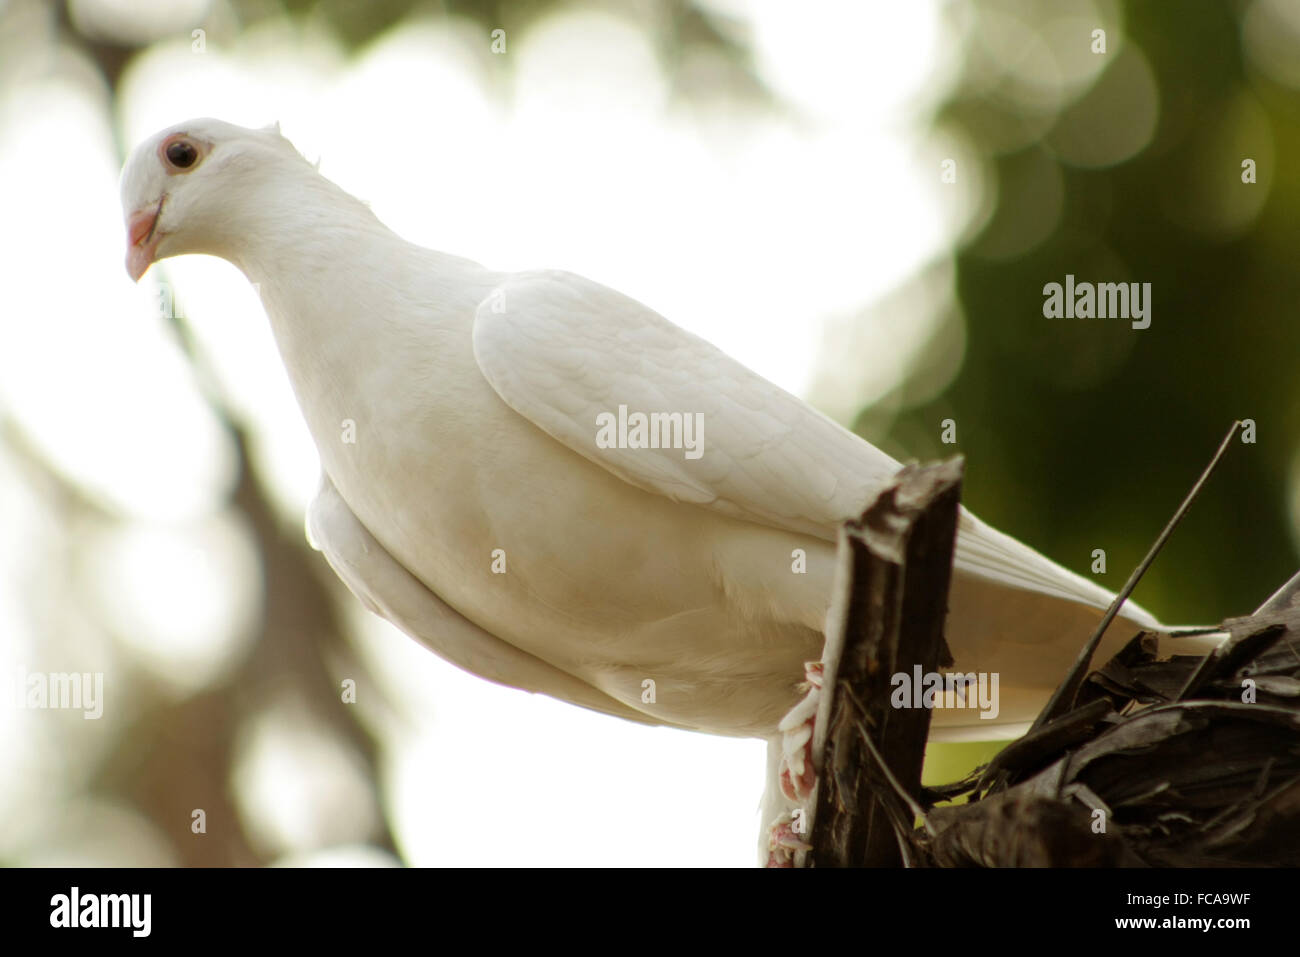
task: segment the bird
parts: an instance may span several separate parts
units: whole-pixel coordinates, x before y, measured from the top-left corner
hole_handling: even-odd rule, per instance
[[[902,463],[648,307],[591,279],[560,270],[505,272],[411,243],[385,226],[368,205],[324,177],[274,125],[257,130],[205,117],[171,126],[138,143],[124,164],[120,186],[127,236],[126,271],[137,282],[154,262],[186,253],[227,259],[257,287],[289,380],[320,457],[322,479],[305,517],[308,539],[361,603],[449,662],[484,679],[631,721],[768,742],[760,863],[787,864],[796,839],[780,824],[808,799],[812,767],[807,743],[832,595],[838,532],[894,478]],[[944,635],[958,671],[1000,675],[999,709],[992,722],[959,708],[934,713],[934,739],[987,739],[1023,731],[1064,674],[1115,595],[961,509]],[[1130,600],[1118,614],[1138,630],[1169,630]],[[1136,630],[1113,627],[1103,652]]]

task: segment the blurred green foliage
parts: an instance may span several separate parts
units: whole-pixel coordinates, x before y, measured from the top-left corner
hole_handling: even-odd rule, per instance
[[[1300,147],[1300,95],[1246,62],[1237,17],[1244,6],[1201,0],[1145,0],[1122,5],[1125,47],[1112,34],[1104,74],[1078,101],[1041,123],[1041,132],[1007,148],[1007,129],[1024,130],[1040,120],[1001,85],[978,81],[969,57],[962,80],[935,120],[969,139],[994,168],[999,198],[986,227],[956,252],[958,294],[967,325],[967,353],[959,374],[945,394],[904,413],[885,435],[863,429],[896,454],[927,458],[954,452],[939,442],[941,419],[956,419],[957,450],[968,457],[965,503],[983,518],[1077,571],[1088,573],[1093,548],[1106,549],[1108,572],[1096,580],[1117,590],[1173,511],[1235,417],[1254,419],[1258,442],[1236,445],[1134,597],[1167,622],[1210,622],[1251,611],[1297,568],[1289,473],[1300,436],[1300,386],[1292,365],[1300,354],[1296,225],[1300,220],[1300,181],[1293,158]],[[1152,326],[1136,331],[1125,320],[1044,319],[1043,286],[1071,274],[1079,280],[1149,282],[1152,286]],[[1132,86],[1107,80],[1134,48],[1144,56],[1156,85],[1158,112],[1153,136],[1137,154],[1111,165],[1083,166],[1060,145],[1103,138],[1127,122]],[[962,6],[986,13],[1011,9],[1032,28],[1060,14],[1059,3],[986,3]],[[1258,183],[1243,183],[1241,162],[1256,159]],[[1059,216],[1047,231],[1040,228],[1058,200]]]

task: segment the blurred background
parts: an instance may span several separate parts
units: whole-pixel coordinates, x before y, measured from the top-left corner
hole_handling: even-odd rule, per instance
[[[1236,417],[1254,420],[1256,442],[1237,444],[1135,596],[1166,622],[1210,622],[1251,611],[1300,564],[1300,337],[1296,226],[1300,221],[1300,5],[1291,0],[974,0],[967,2],[672,0],[494,2],[393,0],[0,0],[0,767],[0,861],[9,864],[748,865],[754,863],[764,746],[624,723],[466,676],[359,607],[303,538],[303,514],[318,468],[255,294],[231,265],[198,256],[164,262],[135,287],[126,276],[117,177],[126,150],[159,128],[203,114],[259,127],[274,120],[304,154],[406,238],[503,269],[557,267],[580,272],[642,300],[903,459],[967,456],[966,503],[985,519],[1114,590],[1122,584]],[[1077,281],[1151,283],[1151,322],[1043,318],[1044,284]],[[103,678],[97,709],[30,707],[30,681],[68,672]],[[932,778],[971,756],[952,749],[928,770]]]

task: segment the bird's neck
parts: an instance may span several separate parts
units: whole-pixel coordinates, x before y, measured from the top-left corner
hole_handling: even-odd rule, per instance
[[[294,170],[295,175],[257,180],[233,200],[226,221],[214,231],[215,253],[237,265],[256,286],[294,283],[303,288],[329,287],[340,272],[340,266],[367,268],[407,244],[379,221],[369,207],[310,169]]]
[[[251,224],[235,248],[221,252],[257,286],[301,409],[325,460],[327,444],[336,443],[347,419],[359,427],[379,411],[370,407],[376,396],[387,396],[385,410],[400,412],[400,405],[418,398],[394,387],[394,381],[415,384],[422,390],[453,390],[460,367],[473,362],[470,330],[476,304],[491,291],[491,274],[473,262],[418,247],[393,234],[365,205],[314,173],[292,187],[252,193],[256,207],[231,212]]]

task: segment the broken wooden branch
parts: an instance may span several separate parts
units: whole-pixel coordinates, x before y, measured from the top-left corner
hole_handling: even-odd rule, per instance
[[[815,792],[811,831],[813,849],[803,863],[815,866],[886,866],[911,863],[912,845],[910,838],[920,793],[921,769],[931,716],[926,708],[895,709],[891,705],[891,676],[918,666],[925,675],[952,664],[942,637],[959,510],[962,461],[958,459],[937,465],[905,468],[856,522],[847,523],[841,531],[834,612],[823,663],[823,689],[831,689],[823,701],[814,735],[814,751],[823,755],[822,772]]]
[[[1229,639],[1209,654],[1155,655],[1153,637],[1142,632],[1098,670],[1071,675],[1031,730],[964,781],[922,789],[919,775],[931,717],[927,708],[893,708],[890,676],[919,666],[924,675],[950,664],[942,632],[958,516],[961,462],[904,469],[861,517],[844,527],[813,751],[821,758],[805,866],[1244,866],[1300,864],[1300,573],[1250,616],[1223,623]]]

